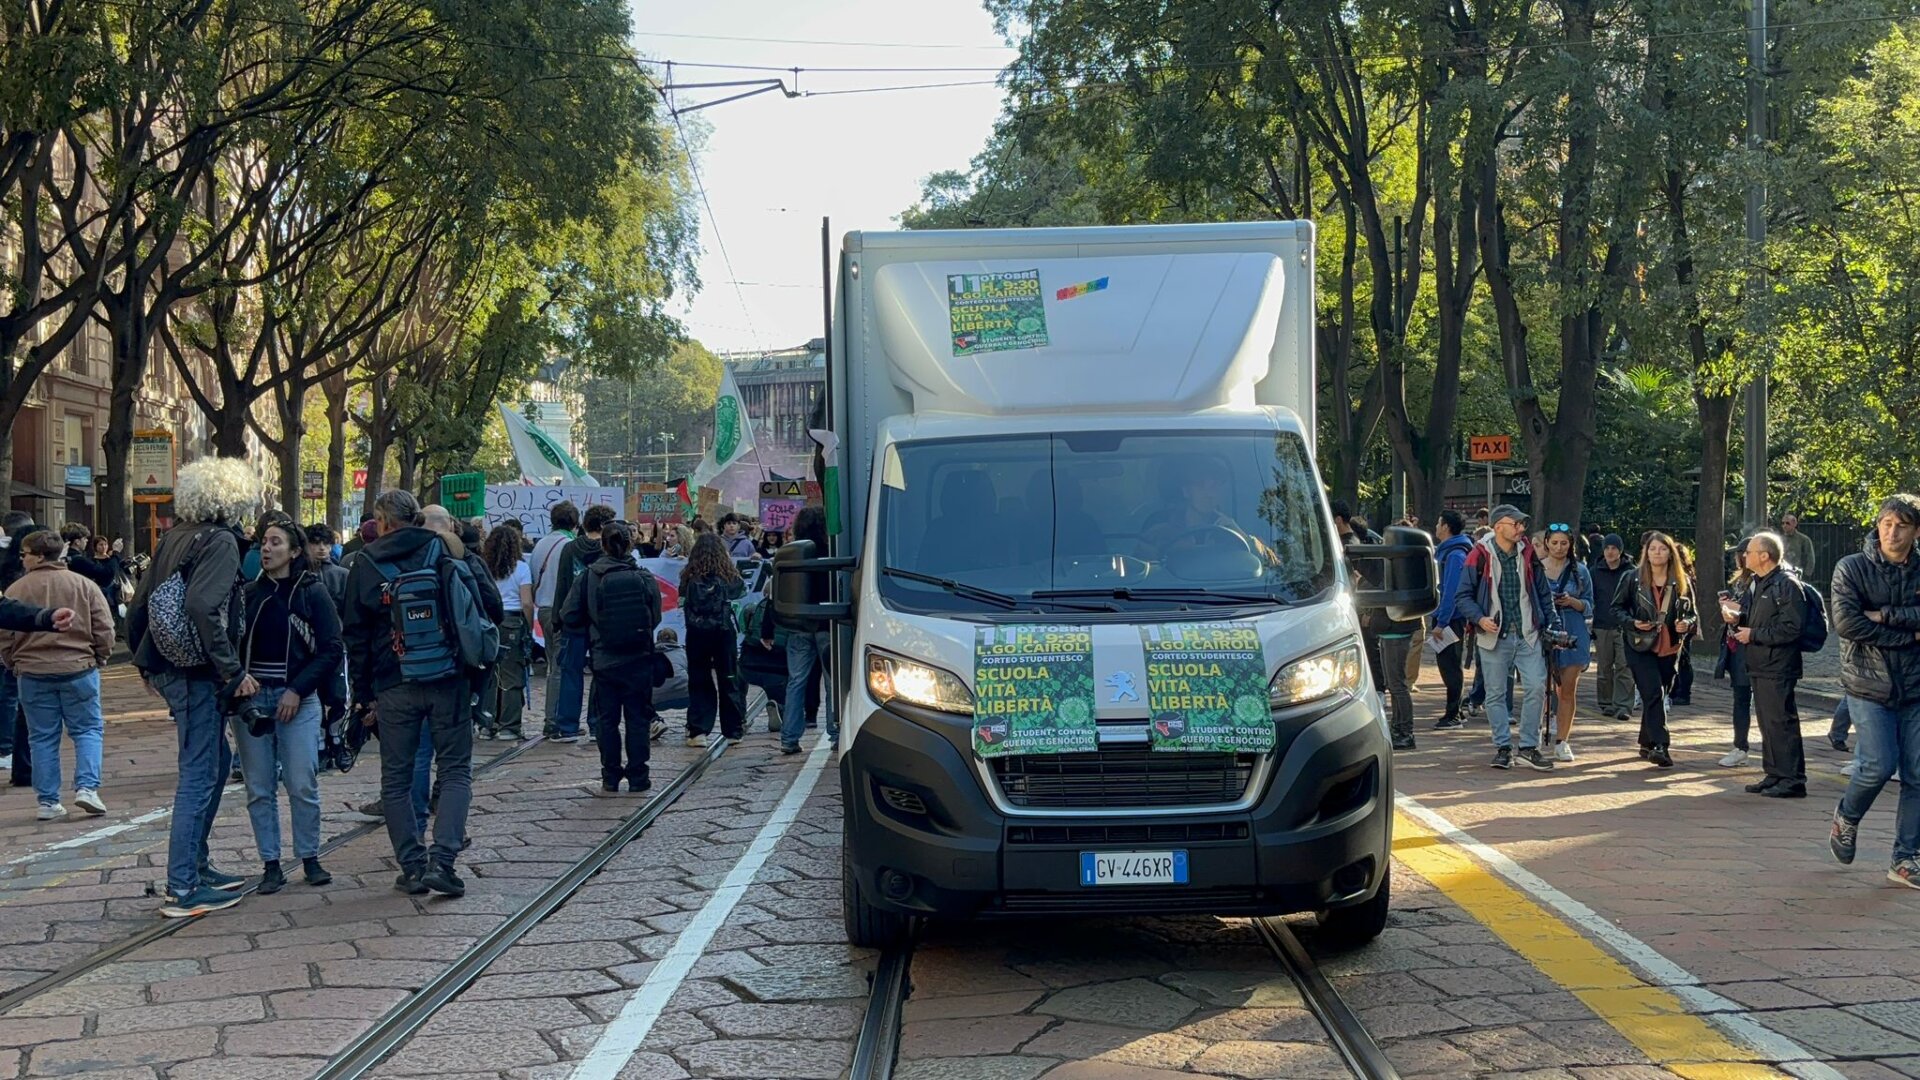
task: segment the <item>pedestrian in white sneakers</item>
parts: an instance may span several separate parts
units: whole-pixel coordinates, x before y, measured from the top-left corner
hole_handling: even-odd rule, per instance
[[[1545,537],[1542,567],[1568,643],[1548,650],[1549,676],[1555,691],[1555,715],[1544,716],[1542,744],[1550,743],[1555,761],[1569,763],[1575,760],[1569,740],[1575,713],[1580,676],[1591,663],[1591,638],[1587,618],[1594,605],[1594,584],[1588,567],[1574,556],[1572,530],[1566,523],[1550,523]]]
[[[113,620],[103,593],[92,581],[65,567],[66,543],[50,530],[24,537],[21,555],[27,573],[6,590],[9,601],[69,613],[86,612],[86,618],[70,617],[66,630],[52,634],[11,632],[0,636],[0,654],[17,677],[32,750],[33,782],[39,806],[37,819],[48,822],[68,815],[60,800],[61,784],[60,736],[63,728],[75,747],[74,801],[85,813],[97,815],[107,811],[100,794],[104,721],[101,709],[99,671],[111,654],[115,638]]]

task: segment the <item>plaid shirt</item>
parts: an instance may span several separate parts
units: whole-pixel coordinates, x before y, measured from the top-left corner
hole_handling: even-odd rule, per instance
[[[1517,548],[1509,553],[1496,542],[1492,548],[1501,563],[1498,584],[1500,607],[1501,637],[1520,636],[1524,628],[1521,569]]]

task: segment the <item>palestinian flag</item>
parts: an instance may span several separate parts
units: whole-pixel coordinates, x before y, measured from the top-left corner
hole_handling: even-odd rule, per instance
[[[689,521],[694,517],[695,507],[687,478],[683,478],[668,481],[668,487],[677,493],[680,504],[682,521]]]

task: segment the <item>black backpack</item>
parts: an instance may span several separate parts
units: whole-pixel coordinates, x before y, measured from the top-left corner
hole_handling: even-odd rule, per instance
[[[1829,629],[1824,598],[1815,587],[1796,577],[1795,581],[1802,593],[1807,611],[1797,646],[1801,653],[1812,653],[1820,651],[1829,639]]]
[[[728,582],[717,577],[689,584],[682,579],[681,603],[688,628],[712,631],[731,629],[733,624],[731,602]]]
[[[586,599],[589,617],[603,647],[608,651],[622,655],[628,655],[651,651],[656,624],[654,614],[659,605],[658,588],[647,570],[626,563],[618,563],[599,577],[597,589],[591,576],[588,580]]]

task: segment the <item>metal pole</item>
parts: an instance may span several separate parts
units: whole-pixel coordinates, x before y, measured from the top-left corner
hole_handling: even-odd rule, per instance
[[[1494,504],[1494,474],[1492,461],[1485,462],[1487,496],[1485,505],[1490,514]]]
[[[1756,374],[1745,392],[1744,481],[1747,495],[1744,503],[1746,531],[1750,534],[1766,527],[1769,520],[1767,482],[1767,417],[1769,393],[1766,355],[1761,356]],[[1756,157],[1764,151],[1767,129],[1767,0],[1750,0],[1748,26],[1747,114],[1747,148]],[[1759,310],[1767,285],[1764,263],[1766,188],[1755,163],[1746,193],[1745,225],[1750,261],[1747,301],[1754,328],[1758,330]],[[1755,333],[1756,342],[1763,341],[1764,335]]]

